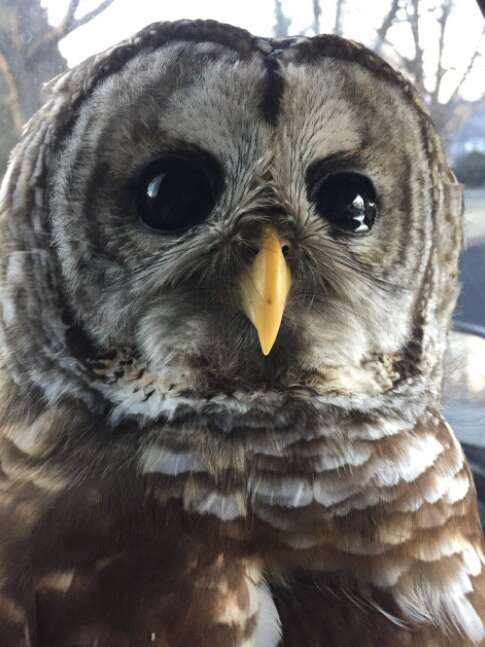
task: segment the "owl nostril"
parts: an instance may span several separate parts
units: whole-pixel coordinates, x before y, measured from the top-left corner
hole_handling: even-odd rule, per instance
[[[248,258],[251,259],[255,257],[258,253],[260,249],[258,245],[247,244],[246,246],[246,250]]]
[[[254,258],[259,252],[261,248],[260,246],[248,244],[246,247],[247,256],[250,258]],[[281,246],[282,253],[285,258],[289,255],[290,251],[290,244],[285,242]]]

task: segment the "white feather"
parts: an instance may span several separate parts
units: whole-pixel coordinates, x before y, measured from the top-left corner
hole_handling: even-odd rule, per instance
[[[259,596],[259,612],[257,618],[256,630],[253,643],[253,647],[275,647],[279,644],[281,636],[281,625],[279,615],[269,588],[265,582],[258,588]]]

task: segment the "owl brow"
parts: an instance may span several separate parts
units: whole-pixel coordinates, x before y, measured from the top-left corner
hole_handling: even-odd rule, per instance
[[[365,156],[360,150],[354,149],[352,150],[345,150],[336,152],[329,155],[324,158],[313,161],[308,167],[305,174],[305,181],[310,194],[318,187],[320,181],[331,173],[337,171],[348,169],[357,170],[362,170],[366,167]]]

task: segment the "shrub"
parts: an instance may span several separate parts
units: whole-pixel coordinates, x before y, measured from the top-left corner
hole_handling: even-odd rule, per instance
[[[477,151],[476,151],[465,154],[457,159],[454,166],[454,171],[459,181],[468,186],[475,187],[485,185],[485,154]]]

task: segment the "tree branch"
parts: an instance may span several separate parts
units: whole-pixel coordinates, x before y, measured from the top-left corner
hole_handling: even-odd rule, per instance
[[[75,20],[72,20],[69,29],[64,33],[62,37],[63,37],[82,26],[88,23],[107,9],[115,0],[103,0],[98,7],[87,13],[80,18]],[[79,2],[79,0],[71,0],[71,5],[76,5],[76,9]]]
[[[445,36],[447,24],[450,15],[454,4],[454,0],[444,0],[441,6],[442,9],[440,17],[438,18],[439,30],[438,57],[436,68],[435,80],[434,87],[431,92],[430,97],[431,103],[434,105],[438,103],[442,82],[442,81],[447,70],[443,66],[443,59]]]
[[[65,16],[60,25],[58,29],[59,33],[68,34],[74,21],[74,17],[80,2],[80,0],[70,0],[68,8]]]
[[[312,28],[315,35],[319,35],[321,28],[320,23],[321,11],[320,0],[312,0],[313,12],[313,23]]]
[[[396,48],[394,44],[389,41],[390,40],[385,39],[383,44],[390,48],[398,59],[399,59],[399,63],[403,66],[407,73],[413,76],[414,74],[414,60],[406,57]]]
[[[281,0],[275,0],[274,7],[274,13],[276,22],[273,28],[273,32],[275,37],[280,38],[284,38],[288,37],[288,33],[291,20],[285,15],[283,7]]]
[[[13,123],[17,133],[20,133],[22,127],[25,120],[24,116],[20,107],[20,103],[16,84],[6,57],[0,52],[0,72],[3,76],[7,85],[9,95],[6,104],[10,112]]]
[[[333,33],[337,35],[342,35],[343,31],[343,11],[345,4],[345,0],[337,0],[336,9],[335,23]]]
[[[414,44],[415,51],[412,63],[412,73],[414,76],[414,82],[418,90],[421,94],[425,94],[423,61],[423,50],[421,46],[421,41],[420,26],[419,22],[420,18],[420,0],[410,0],[406,6],[406,8]]]
[[[463,74],[457,84],[447,103],[447,104],[451,104],[455,100],[459,94],[463,85],[472,71],[475,64],[478,58],[482,55],[480,49],[481,42],[485,35],[485,26],[482,30],[477,46],[473,54],[470,58],[468,65],[465,70]]]
[[[397,13],[400,7],[400,0],[392,0],[391,6],[388,12],[385,16],[381,24],[376,33],[376,37],[374,45],[374,50],[379,54],[383,46],[387,39],[387,34],[390,28],[394,23],[396,19]]]
[[[65,37],[80,27],[88,23],[108,8],[116,0],[104,0],[94,9],[78,19],[73,18],[81,0],[70,0],[69,7],[63,20],[57,28],[53,28],[41,38],[32,43],[29,48],[28,54],[31,58],[35,58],[37,51],[42,48],[49,47],[57,43]]]

